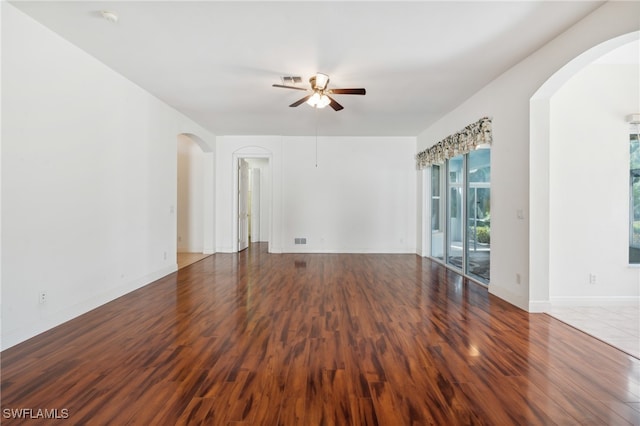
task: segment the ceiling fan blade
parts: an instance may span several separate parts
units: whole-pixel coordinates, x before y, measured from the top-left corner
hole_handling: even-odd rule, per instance
[[[312,95],[308,95],[290,105],[290,107],[296,107],[307,101]]]
[[[291,89],[298,90],[307,91],[309,90],[304,88],[286,85],[276,84],[271,85],[274,87]]]
[[[349,88],[347,89],[332,89],[329,91],[333,94],[342,94],[361,95],[365,95],[367,91],[363,88]]]
[[[331,101],[329,105],[336,111],[339,111],[343,109],[344,107],[337,102],[332,98],[329,96],[327,96],[330,100]]]

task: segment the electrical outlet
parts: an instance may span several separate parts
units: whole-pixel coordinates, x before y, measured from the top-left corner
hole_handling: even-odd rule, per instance
[[[520,273],[516,273],[516,282],[517,284],[521,284],[521,275]]]
[[[45,304],[47,300],[47,296],[46,292],[42,291],[38,294],[39,304]]]
[[[597,278],[595,274],[591,273],[589,275],[589,284],[592,285],[596,285],[597,283]]]

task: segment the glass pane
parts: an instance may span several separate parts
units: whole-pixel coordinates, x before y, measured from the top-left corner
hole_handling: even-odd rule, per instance
[[[634,264],[640,263],[640,145],[637,134],[630,135],[630,226],[629,249],[629,263]]]
[[[440,181],[441,167],[437,165],[431,165],[431,227],[432,231],[431,246],[431,256],[438,259],[444,260],[444,233],[441,224],[441,216],[442,206],[440,200]]]
[[[468,182],[473,183],[477,182],[484,183],[490,183],[490,161],[491,149],[479,149],[468,153]]]
[[[439,197],[440,195],[440,166],[436,165],[432,165],[431,168],[431,193],[432,197]]]
[[[638,139],[638,135],[634,134],[630,134],[630,169],[640,169],[640,144]]]
[[[440,229],[440,200],[436,198],[434,198],[431,205],[432,211],[431,213],[432,231],[439,231]]]
[[[432,231],[441,231],[440,220],[440,166],[436,165],[431,165],[431,227]]]
[[[448,163],[447,190],[448,197],[447,204],[447,263],[452,265],[462,270],[463,266],[463,210],[463,189],[462,185],[463,181],[463,156],[457,156],[450,159]]]
[[[485,282],[489,282],[490,256],[490,177],[490,149],[480,149],[469,153],[467,161],[468,169],[467,209],[466,266],[467,274]]]

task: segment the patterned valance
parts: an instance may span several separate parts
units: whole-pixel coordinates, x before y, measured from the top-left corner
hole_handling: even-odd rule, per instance
[[[421,152],[416,155],[417,165],[417,169],[423,169],[433,164],[442,163],[446,160],[455,156],[465,154],[475,149],[479,145],[492,143],[492,120],[486,116],[477,121],[467,126],[462,130],[445,138],[431,147]]]

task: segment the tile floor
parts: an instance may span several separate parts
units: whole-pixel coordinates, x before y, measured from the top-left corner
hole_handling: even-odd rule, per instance
[[[548,314],[609,344],[616,347],[633,356],[640,359],[640,306],[579,306],[553,307]]]

